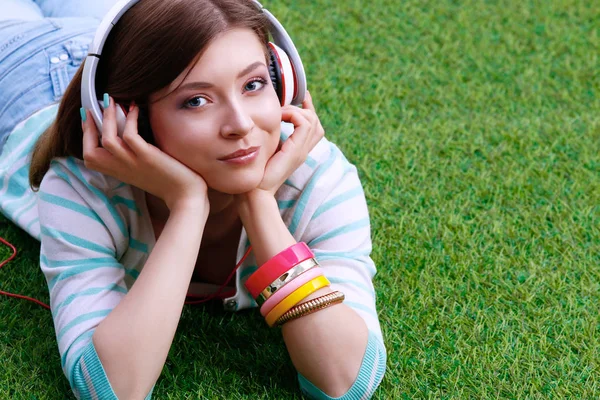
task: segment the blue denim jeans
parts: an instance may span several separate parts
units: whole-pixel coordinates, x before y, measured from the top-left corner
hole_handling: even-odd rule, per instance
[[[88,49],[100,20],[117,0],[2,0],[0,15],[0,158],[2,152],[2,148],[9,134],[17,124],[39,110],[60,100],[73,76],[85,58]]]

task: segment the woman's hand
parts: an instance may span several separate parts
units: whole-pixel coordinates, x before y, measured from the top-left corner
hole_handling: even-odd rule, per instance
[[[124,182],[135,186],[163,200],[171,211],[176,207],[204,207],[208,216],[209,204],[207,193],[207,184],[201,176],[161,150],[145,141],[138,133],[137,122],[140,108],[132,103],[127,116],[123,137],[118,137],[114,102],[111,97],[109,107],[105,109],[103,117],[103,130],[101,138],[101,148],[99,144],[99,133],[90,113],[87,113],[86,121],[82,122],[83,134],[83,159],[86,167],[111,176]]]
[[[279,188],[292,173],[305,162],[309,153],[324,136],[324,130],[317,115],[309,92],[307,90],[305,98],[302,104],[302,109],[290,105],[282,107],[282,120],[286,122],[291,122],[294,126],[294,131],[267,163],[263,178],[257,189],[264,191],[274,195]]]

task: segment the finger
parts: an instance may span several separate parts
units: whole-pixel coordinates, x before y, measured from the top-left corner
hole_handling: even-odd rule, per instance
[[[311,110],[316,113],[316,112],[312,99],[312,97],[309,91],[307,89],[305,95],[303,102],[302,103],[302,108]]]
[[[90,112],[82,108],[86,117],[84,122],[82,120],[83,140],[83,158],[85,166],[103,173],[105,171],[99,167],[106,164],[110,159],[111,155],[107,150],[100,147],[99,140],[99,132],[93,119]]]
[[[325,133],[319,118],[314,109],[314,107],[312,104],[312,98],[310,98],[308,108],[299,110],[310,123],[312,127],[309,134],[309,139],[307,143],[311,150],[318,143]]]
[[[104,101],[108,100],[108,107],[104,108],[101,141],[102,147],[109,151],[112,154],[122,159],[126,157],[127,153],[122,145],[122,140],[117,135],[116,110],[114,100],[105,93],[104,96]]]
[[[309,125],[310,123],[305,114],[303,114],[303,110],[297,107],[293,106],[283,106],[282,109],[282,121],[289,122],[293,124],[295,128],[305,125]]]
[[[139,155],[143,153],[146,149],[147,143],[139,134],[138,129],[139,107],[133,101],[130,105],[128,115],[127,113],[126,121],[124,129],[123,138],[124,141],[135,155]]]
[[[287,106],[282,108],[282,121],[292,123],[294,126],[294,131],[286,141],[293,140],[297,145],[301,145],[305,143],[308,138],[311,127],[310,121],[306,117],[298,107],[292,106]]]
[[[297,107],[294,107],[294,111],[300,113],[308,122],[309,127],[306,136],[303,140],[303,144],[307,146],[312,150],[315,144],[319,141],[322,136],[322,129],[319,118],[313,110],[314,109],[301,109]]]
[[[91,116],[89,112],[83,108],[81,109],[85,116],[85,122],[82,118],[83,144],[83,155],[85,159],[87,154],[92,154],[99,145],[98,134],[95,123],[91,122]]]

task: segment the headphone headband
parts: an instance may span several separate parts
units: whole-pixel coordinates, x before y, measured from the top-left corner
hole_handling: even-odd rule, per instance
[[[82,74],[81,96],[82,106],[90,111],[98,129],[102,132],[102,111],[98,103],[95,84],[96,71],[106,39],[111,31],[123,14],[136,4],[140,0],[120,0],[113,6],[101,21],[89,49],[85,62]],[[306,78],[301,59],[293,42],[281,23],[266,9],[257,0],[251,0],[254,4],[267,18],[269,22],[269,32],[273,38],[274,42],[286,52],[291,60],[296,77],[297,88],[291,104],[300,105],[304,99],[306,88]]]

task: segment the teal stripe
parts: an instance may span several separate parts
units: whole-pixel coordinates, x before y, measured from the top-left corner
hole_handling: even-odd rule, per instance
[[[47,227],[42,227],[42,235],[44,235],[52,238],[61,239],[81,248],[84,248],[88,250],[114,256],[115,252],[114,250],[97,244],[87,240],[71,234],[51,228]]]
[[[146,254],[148,254],[148,246],[146,243],[130,238],[129,241],[129,247],[136,250]]]
[[[30,231],[31,225],[37,222],[39,222],[39,218],[37,217],[31,221],[26,227],[25,229],[28,233]],[[38,239],[39,240],[40,240],[39,236]]]
[[[118,268],[123,269],[123,266],[115,261],[114,264],[85,265],[77,267],[72,268],[63,272],[56,276],[49,282],[48,286],[50,291],[52,291],[54,287],[58,282],[76,275],[97,269],[102,268]]]
[[[365,250],[350,252],[341,252],[321,251],[317,249],[311,249],[319,261],[323,261],[325,260],[342,258],[343,259],[349,259],[354,261],[358,261],[357,258],[367,256],[370,254],[370,250]]]
[[[321,204],[311,219],[312,220],[316,219],[320,215],[324,212],[344,202],[364,193],[363,188],[360,186],[354,189],[353,189],[341,194],[326,202]]]
[[[67,361],[68,356],[70,355],[71,364],[75,360],[79,358],[79,357],[86,347],[86,346],[81,347],[77,352],[71,355],[71,349],[77,344],[82,341],[87,340],[92,337],[95,330],[91,330],[84,333],[74,340],[70,346],[68,350],[65,351],[61,357],[61,366],[69,372],[69,376],[71,376],[72,368],[74,364],[69,368],[64,368]]]
[[[4,207],[3,214],[12,215],[15,210],[22,204],[14,199],[22,199],[25,195],[28,188],[28,175],[29,165],[27,164],[14,172],[9,178],[7,182],[6,191],[2,196],[13,201],[4,203]]]
[[[376,270],[372,264],[364,261],[360,260],[360,258],[365,257],[369,257],[370,253],[370,250],[357,251],[351,252],[340,252],[320,251],[316,249],[311,249],[319,262],[340,259],[354,261],[364,265],[372,276],[376,275]]]
[[[52,268],[69,266],[88,265],[99,265],[109,263],[114,263],[116,262],[115,258],[111,257],[85,258],[79,259],[62,260],[58,260],[48,259],[45,255],[41,254],[41,261],[49,267]]]
[[[113,291],[126,294],[128,290],[122,287],[117,284],[112,284],[102,287],[94,287],[86,289],[86,290],[69,295],[66,299],[57,306],[52,308],[52,314],[55,315],[55,313],[63,307],[68,305],[76,299],[76,298],[86,296],[97,294],[106,291]]]
[[[294,200],[277,200],[278,207],[280,210],[287,209],[293,207],[296,203],[296,199],[292,199]]]
[[[299,190],[289,179],[287,179],[284,181],[284,185],[286,185],[296,189]]]
[[[333,284],[339,284],[344,285],[348,284],[354,286],[363,290],[369,294],[373,297],[375,297],[375,293],[374,290],[367,286],[363,283],[358,281],[345,278],[342,278],[327,276],[328,280]]]
[[[312,240],[307,244],[311,247],[323,241],[342,235],[370,226],[369,218],[367,218],[348,224],[344,225],[340,227],[330,231]]]
[[[0,164],[1,165],[11,166],[30,154],[39,136],[43,131],[43,127],[37,122],[32,127],[29,122],[39,121],[39,118],[29,118],[28,121],[24,126],[19,129],[14,130],[9,136],[6,143],[5,151],[6,155]],[[19,152],[16,151],[19,146],[22,146]]]
[[[77,376],[76,386],[89,393],[93,387],[93,389],[96,395],[94,398],[105,400],[118,400],[109,382],[95,349],[92,341],[89,346],[87,346],[81,358],[81,373]],[[89,382],[91,382],[92,388],[88,387],[88,382],[85,378],[83,370],[87,371]],[[88,398],[82,396],[82,398]]]
[[[14,221],[18,221],[18,220],[22,215],[30,210],[35,206],[37,205],[37,197],[32,195],[28,201],[27,205],[23,207],[20,211],[15,214],[14,213],[13,219]]]
[[[44,192],[39,192],[39,196],[42,201],[59,206],[77,213],[87,217],[97,222],[102,225],[103,224],[99,216],[93,211],[89,208],[75,202],[59,196],[54,195]]]
[[[360,303],[347,301],[344,301],[343,304],[345,304],[351,308],[352,308],[356,310],[360,310],[365,312],[369,314],[378,320],[378,316],[376,312],[372,309]]]
[[[125,198],[117,195],[110,198],[115,205],[121,204],[125,205],[127,208],[133,211],[138,215],[141,215],[141,211],[139,210],[135,201],[130,199]]]
[[[310,156],[307,156],[305,163],[308,166],[312,169],[314,169],[317,165],[317,163],[315,159]]]
[[[126,274],[130,276],[136,280],[138,278],[140,273],[135,269],[128,269],[130,270],[126,270]]]
[[[93,346],[91,341],[79,351],[77,353],[75,362],[69,367],[71,368],[66,371],[70,371],[69,380],[71,387],[75,390],[79,392],[79,398],[84,399],[92,399],[91,394],[84,379],[82,370],[84,365],[84,357],[86,352],[90,350],[88,349]]]
[[[335,153],[331,150],[329,158],[325,163],[319,166],[309,182],[303,190],[301,195],[298,200],[298,203],[294,212],[291,223],[289,229],[292,235],[294,235],[302,217],[309,199],[316,184],[320,178],[332,165],[336,158]]]
[[[67,163],[74,174],[85,184],[87,188],[97,196],[97,198],[105,204],[107,210],[109,211],[118,227],[124,237],[128,237],[128,235],[124,222],[115,207],[111,203],[104,192],[93,186],[85,179],[82,173],[72,157],[67,158]]]
[[[70,322],[61,329],[57,337],[58,343],[66,333],[72,328],[88,320],[100,317],[104,317],[108,315],[113,309],[103,309],[105,310],[100,310],[92,312],[82,314],[77,317]]]
[[[69,177],[63,170],[63,165],[59,163],[56,161],[52,161],[51,164],[50,169],[59,177],[68,183],[71,184],[70,178]]]

